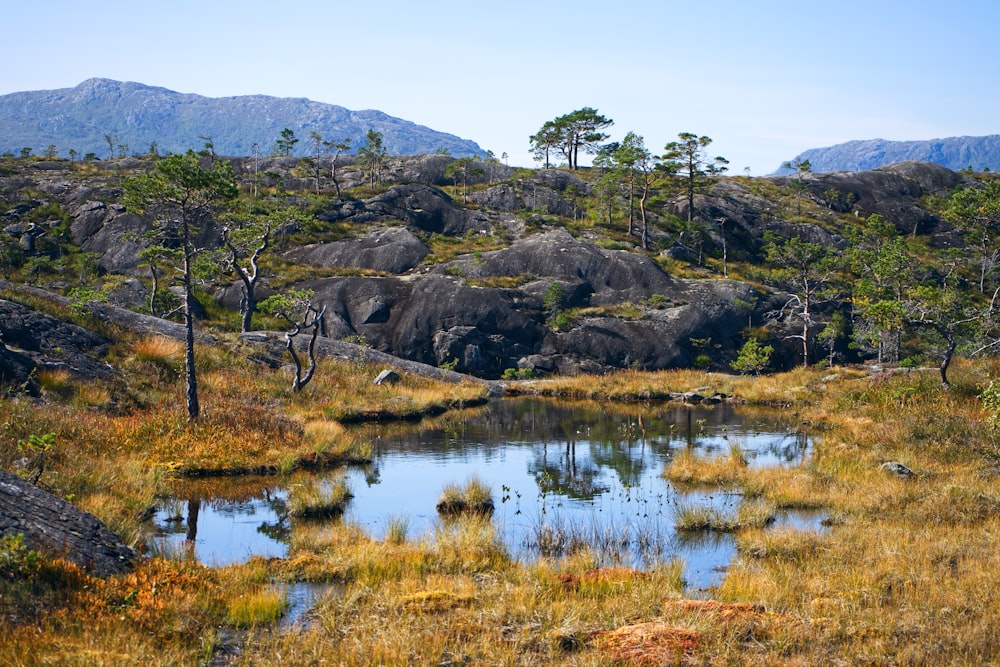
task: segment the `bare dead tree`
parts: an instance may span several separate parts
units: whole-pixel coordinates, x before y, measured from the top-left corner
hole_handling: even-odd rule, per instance
[[[312,292],[308,290],[292,290],[285,293],[272,296],[259,304],[261,310],[281,318],[289,323],[290,328],[285,334],[286,349],[291,357],[294,365],[294,374],[292,384],[292,392],[298,392],[311,381],[315,373],[317,365],[315,349],[317,339],[325,330],[324,318],[327,306],[319,308],[312,303]],[[295,345],[295,338],[306,331],[310,331],[310,339],[306,348],[309,368],[303,369],[303,362]],[[294,312],[302,312],[301,316],[295,317]]]
[[[320,310],[309,302],[300,320],[292,323],[292,328],[285,333],[286,347],[293,361],[295,369],[292,385],[292,392],[298,392],[309,383],[313,377],[317,366],[315,351],[316,341],[321,331],[323,318],[326,310],[325,304]],[[302,332],[307,330],[311,330],[309,343],[307,347],[309,365],[304,374],[302,361],[295,349],[294,338]]]

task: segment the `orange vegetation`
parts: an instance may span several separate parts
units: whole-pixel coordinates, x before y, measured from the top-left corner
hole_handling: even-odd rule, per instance
[[[695,631],[671,626],[660,619],[626,626],[612,630],[595,632],[592,638],[595,646],[613,663],[641,666],[659,666],[669,664],[675,664],[695,650],[699,644],[699,636]]]

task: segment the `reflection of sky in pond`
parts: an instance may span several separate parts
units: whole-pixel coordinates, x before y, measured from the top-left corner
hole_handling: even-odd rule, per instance
[[[677,557],[684,558],[689,587],[698,588],[717,583],[736,550],[732,535],[677,535],[672,527],[678,495],[660,474],[675,452],[688,448],[702,456],[725,456],[736,442],[752,465],[793,465],[803,460],[808,446],[804,436],[755,422],[724,405],[708,410],[658,406],[621,406],[522,399],[501,401],[467,415],[456,413],[430,427],[385,431],[375,426],[366,429],[377,445],[374,464],[346,471],[353,496],[345,516],[379,539],[392,518],[406,519],[411,539],[431,533],[439,520],[434,507],[443,487],[477,477],[492,487],[496,509],[493,520],[510,551],[518,558],[533,559],[543,545],[551,554],[582,539],[597,547],[603,563],[645,567]],[[285,556],[288,531],[294,529],[287,516],[285,481],[276,479],[253,499],[228,504],[210,500],[198,504],[195,552],[207,564],[244,560],[251,555]],[[169,543],[180,545],[186,536],[189,502],[175,503],[154,518],[159,529],[171,532]],[[742,498],[720,491],[684,493],[684,503],[696,501],[734,512]],[[789,517],[803,527],[818,527],[818,519]],[[328,471],[325,476],[343,475],[343,471]],[[166,522],[171,513],[182,520]]]

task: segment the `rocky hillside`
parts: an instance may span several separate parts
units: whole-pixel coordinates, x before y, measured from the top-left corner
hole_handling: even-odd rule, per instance
[[[338,141],[348,137],[354,149],[363,145],[369,128],[382,133],[386,151],[398,155],[422,154],[446,151],[455,156],[483,155],[483,151],[476,143],[373,110],[355,111],[302,98],[280,98],[258,95],[217,98],[182,93],[142,84],[94,78],[69,89],[21,92],[0,96],[0,152],[18,153],[27,146],[37,155],[53,144],[63,158],[72,150],[81,156],[91,153],[106,159],[110,153],[145,154],[154,143],[160,152],[182,152],[191,147],[201,147],[210,136],[217,153],[225,155],[251,155],[258,144],[261,154],[269,154],[284,127],[292,130],[299,141],[292,154],[305,155],[310,132],[320,132],[325,139]]]
[[[694,218],[708,221],[697,234],[686,224],[686,197],[661,197],[651,214],[648,251],[618,221],[606,223],[587,172],[513,170],[494,163],[477,162],[462,185],[445,177],[452,158],[436,155],[392,160],[382,186],[368,191],[364,173],[348,159],[340,166],[340,198],[327,177],[317,184],[292,158],[266,160],[256,168],[269,174],[259,197],[297,206],[304,216],[280,229],[263,260],[264,296],[293,286],[312,291],[314,303],[326,307],[326,336],[417,362],[489,378],[518,374],[601,372],[615,368],[657,369],[698,366],[727,371],[751,331],[765,331],[776,351],[771,368],[789,367],[801,361],[796,324],[782,314],[789,297],[764,261],[767,238],[800,238],[839,251],[848,245],[846,225],[878,212],[906,235],[918,234],[933,248],[962,242],[927,201],[945,195],[970,178],[934,164],[910,162],[868,172],[761,178],[723,178],[695,199]],[[141,265],[140,251],[149,244],[150,222],[121,204],[120,174],[147,171],[153,163],[136,159],[83,164],[60,160],[17,159],[0,163],[5,275],[62,293],[90,283],[115,305],[148,312],[149,269]],[[63,363],[89,374],[86,365],[69,357],[69,349],[100,350],[100,340],[71,345],[62,333],[52,341],[31,343],[25,327],[57,331],[56,325],[7,305],[0,335],[9,345],[10,375],[24,379],[33,365]],[[232,316],[211,323],[216,330],[233,326],[241,299],[240,283],[225,275],[216,277],[201,295],[207,318],[221,304]],[[833,300],[814,312],[813,336],[840,306]],[[860,360],[847,335],[834,343],[840,360]],[[246,185],[254,167],[247,158],[233,162],[238,180]],[[221,245],[218,226],[207,226],[200,241],[209,249]]]
[[[917,161],[932,162],[953,170],[971,169],[977,171],[989,170],[994,171],[1000,170],[1000,134],[976,137],[963,136],[919,141],[892,141],[881,139],[851,141],[829,147],[810,149],[794,157],[790,162],[795,165],[808,159],[813,172],[866,171],[905,161]],[[791,169],[782,166],[774,173],[778,175],[792,173]]]

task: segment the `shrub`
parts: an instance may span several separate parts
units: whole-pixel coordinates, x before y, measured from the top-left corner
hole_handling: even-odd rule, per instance
[[[745,342],[741,349],[736,360],[730,365],[734,370],[741,373],[748,373],[752,372],[757,376],[767,367],[770,362],[773,349],[771,345],[761,345],[756,338],[751,338]]]
[[[527,368],[512,368],[512,367],[504,370],[502,378],[506,380],[528,380],[533,379],[537,376],[534,370]]]

